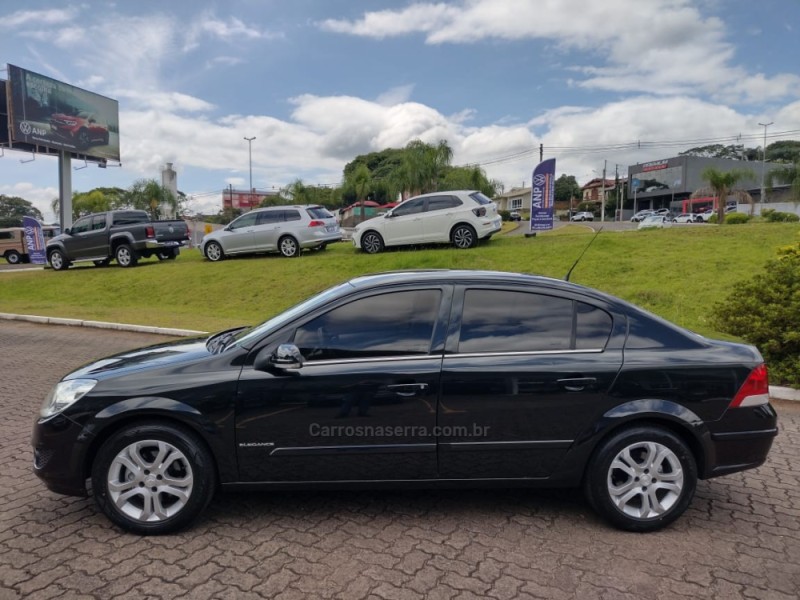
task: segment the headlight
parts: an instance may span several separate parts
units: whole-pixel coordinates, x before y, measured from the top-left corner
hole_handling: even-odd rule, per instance
[[[93,388],[98,382],[92,379],[76,379],[74,380],[62,381],[55,386],[48,395],[41,407],[40,414],[41,418],[47,418],[61,412],[81,398]]]

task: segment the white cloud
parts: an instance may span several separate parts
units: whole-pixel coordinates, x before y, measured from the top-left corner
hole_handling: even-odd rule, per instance
[[[187,51],[196,48],[203,37],[209,37],[227,41],[253,40],[263,38],[275,38],[281,35],[263,31],[247,25],[238,18],[231,17],[226,20],[219,19],[212,13],[204,10],[190,25],[186,34],[183,49]]]
[[[41,26],[59,24],[71,21],[76,15],[76,10],[70,8],[68,9],[60,9],[19,11],[0,17],[0,29],[13,29],[28,25],[37,26]]]
[[[409,100],[414,89],[414,84],[408,84],[391,88],[378,96],[377,103],[386,106],[390,106],[408,101]]]
[[[487,39],[553,41],[564,53],[573,50],[588,51],[604,59],[602,67],[579,65],[577,69],[584,77],[575,83],[583,87],[620,92],[638,92],[681,95],[702,93],[713,96],[730,93],[731,86],[738,93],[737,100],[751,102],[789,97],[800,93],[800,77],[792,73],[769,77],[763,74],[751,74],[734,64],[734,46],[726,40],[726,26],[719,18],[705,17],[691,0],[611,0],[589,3],[584,0],[462,0],[452,3],[415,3],[403,9],[368,12],[355,21],[330,19],[318,24],[323,30],[379,39],[416,33],[424,35],[428,44],[470,44]]]

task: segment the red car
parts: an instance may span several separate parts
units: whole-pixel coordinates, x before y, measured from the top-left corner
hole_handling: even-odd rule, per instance
[[[107,127],[97,122],[95,115],[83,110],[76,115],[70,115],[59,113],[50,116],[50,126],[52,131],[60,136],[74,140],[79,148],[86,148],[93,144],[107,145],[109,141],[109,133]]]

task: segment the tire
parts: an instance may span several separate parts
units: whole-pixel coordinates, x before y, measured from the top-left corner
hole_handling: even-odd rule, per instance
[[[168,250],[163,250],[156,253],[156,255],[159,261],[168,260],[174,260],[177,256],[177,252],[173,249],[166,249]]]
[[[204,253],[207,259],[213,262],[217,262],[222,260],[225,258],[225,254],[221,246],[218,242],[212,241],[206,245],[204,249]]]
[[[82,129],[78,134],[77,139],[77,144],[79,148],[84,149],[88,147],[90,143],[88,132]]]
[[[697,470],[695,459],[690,449],[678,436],[668,430],[649,426],[638,426],[619,431],[599,446],[589,464],[584,483],[585,492],[592,507],[606,520],[620,529],[637,532],[649,532],[663,528],[678,518],[690,504],[696,488]]]
[[[361,247],[364,252],[368,254],[376,254],[384,250],[385,246],[383,239],[376,231],[368,231],[361,237]]]
[[[115,259],[120,267],[127,268],[136,266],[138,261],[138,257],[132,247],[127,244],[120,244],[115,251]]]
[[[4,255],[8,263],[14,265],[22,263],[22,255],[15,250],[10,250]]]
[[[110,264],[111,260],[109,259],[104,259],[102,260],[97,260],[93,261],[93,263],[96,267],[103,268],[101,267],[106,267]]]
[[[299,257],[300,253],[300,248],[298,243],[292,236],[283,236],[278,243],[278,247],[281,255],[287,258],[292,258]]]
[[[474,229],[470,225],[462,224],[456,226],[451,233],[451,241],[456,248],[463,249],[473,248],[477,243],[477,235]]]
[[[53,269],[57,271],[64,270],[68,268],[70,264],[66,257],[61,250],[55,249],[49,253],[48,257],[48,261]]]
[[[175,532],[188,526],[201,514],[213,496],[216,479],[213,459],[203,443],[193,434],[168,424],[152,422],[132,425],[113,434],[100,448],[92,465],[92,486],[96,504],[111,521],[125,530],[142,535],[157,535]]]

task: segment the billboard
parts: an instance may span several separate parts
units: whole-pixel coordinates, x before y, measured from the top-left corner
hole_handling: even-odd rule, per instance
[[[118,101],[114,100],[9,64],[8,69],[8,95],[9,125],[11,142],[44,147],[107,160],[120,161]]]

